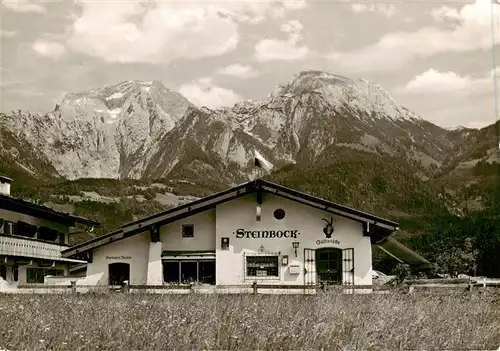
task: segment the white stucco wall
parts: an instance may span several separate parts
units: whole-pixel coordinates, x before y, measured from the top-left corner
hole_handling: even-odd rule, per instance
[[[0,182],[0,194],[10,196],[10,194],[11,184],[8,182]]]
[[[98,248],[93,252],[93,261],[87,265],[87,277],[99,277],[95,284],[109,285],[108,265],[112,263],[121,262],[130,264],[130,284],[146,284],[148,275],[147,269],[149,260],[149,254],[150,240],[149,233],[145,232]]]
[[[270,194],[264,193],[260,222],[256,221],[256,195],[252,194],[225,204],[219,205],[216,210],[216,241],[217,245],[216,256],[216,280],[218,285],[240,284],[251,283],[255,281],[267,284],[304,284],[304,248],[315,249],[325,247],[334,247],[342,249],[354,248],[354,284],[359,285],[372,285],[371,269],[372,257],[370,239],[362,236],[362,224],[342,217],[338,216]],[[245,253],[258,252],[261,244],[267,252],[278,253],[289,256],[289,266],[280,266],[279,278],[251,278],[245,279],[244,268]],[[264,230],[297,230],[299,234],[296,238],[267,238],[261,239],[251,238],[236,238],[235,232],[240,228],[251,231]],[[322,218],[330,219],[332,216],[335,230],[330,241],[336,240],[340,243],[324,243],[325,236],[323,230],[326,223]],[[230,250],[220,250],[221,237],[230,237]],[[277,208],[282,208],[285,212],[285,218],[281,220],[275,220],[273,213]],[[290,274],[290,265],[299,265],[299,274]],[[293,241],[301,242],[296,256],[292,245]]]
[[[372,285],[371,271],[372,257],[370,238],[362,236],[362,224],[351,220],[270,194],[264,193],[261,209],[261,221],[256,221],[256,195],[252,194],[217,206],[217,208],[160,227],[160,243],[152,244],[148,232],[137,235],[96,249],[93,254],[93,262],[88,265],[87,277],[99,277],[98,284],[108,284],[108,264],[116,262],[130,263],[130,284],[161,284],[162,280],[161,254],[162,250],[180,251],[203,250],[214,250],[216,254],[216,285],[233,285],[250,284],[254,281],[267,284],[305,284],[304,265],[304,249],[316,249],[326,247],[335,247],[341,249],[354,248],[354,284],[359,285]],[[282,266],[280,257],[279,278],[253,277],[245,278],[245,253],[258,253],[261,245],[266,252],[288,255],[289,261],[288,266]],[[297,238],[254,238],[250,237],[236,238],[235,232],[240,228],[248,231],[265,230],[297,231]],[[330,220],[332,216],[335,229],[332,238],[325,242],[324,227],[326,223],[323,218]],[[195,224],[194,238],[182,238],[182,224]],[[277,221],[272,213],[278,208],[285,210],[285,218]],[[230,237],[229,250],[221,250],[221,237]],[[297,258],[292,245],[292,241],[298,241],[300,245],[297,251]],[[290,269],[292,265],[299,266],[297,274],[291,274]]]
[[[216,213],[214,209],[191,216],[169,224],[165,225],[160,228],[160,240],[162,243],[163,250],[179,251],[200,250],[215,250],[215,233]],[[194,224],[194,236],[191,238],[182,237],[182,224]]]

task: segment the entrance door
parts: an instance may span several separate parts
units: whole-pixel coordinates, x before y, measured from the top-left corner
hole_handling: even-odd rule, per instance
[[[322,248],[316,250],[316,266],[317,278],[318,282],[323,282],[329,284],[342,284],[342,250],[335,248]]]
[[[126,263],[113,263],[108,266],[109,272],[108,270],[109,278],[109,284],[112,285],[120,285],[125,281],[129,281],[130,283],[130,264]]]

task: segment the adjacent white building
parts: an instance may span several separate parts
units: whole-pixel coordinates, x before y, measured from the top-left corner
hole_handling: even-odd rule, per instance
[[[72,228],[78,225],[82,225],[88,228],[101,226],[98,222],[64,213],[45,206],[40,205],[10,196],[10,189],[12,179],[0,175],[0,278],[10,285],[38,283],[44,283],[46,277],[51,276],[59,278],[69,277],[73,272],[85,266],[87,262],[63,257],[61,251],[70,247],[69,240]]]
[[[265,284],[290,285],[315,284],[321,282],[346,285],[372,285],[372,245],[380,245],[391,250],[391,254],[413,264],[424,264],[429,263],[390,237],[398,228],[398,223],[350,208],[259,179],[246,183],[216,194],[124,225],[119,230],[64,250],[61,257],[88,261],[87,276],[80,284],[117,285],[126,280],[132,285],[158,285],[194,282],[220,286],[233,286],[250,285],[254,282]]]

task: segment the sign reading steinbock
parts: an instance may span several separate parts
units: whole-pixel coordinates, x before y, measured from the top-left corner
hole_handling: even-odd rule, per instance
[[[251,231],[241,228],[232,233],[238,238],[253,238],[257,239],[266,238],[292,238],[296,239],[300,233],[296,230],[263,230]]]

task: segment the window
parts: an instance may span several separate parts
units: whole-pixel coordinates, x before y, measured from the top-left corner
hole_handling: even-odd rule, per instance
[[[33,238],[34,238],[37,232],[37,227],[21,221],[17,221],[17,235]]]
[[[5,221],[3,227],[3,233],[8,234],[14,234],[13,226],[14,227],[13,223],[9,221]]]
[[[45,241],[49,241],[53,242],[58,241],[59,238],[62,233],[57,232],[57,231],[50,228],[44,227],[40,227],[38,230],[38,239]]]
[[[206,284],[215,285],[216,280],[215,279],[215,261],[199,261],[198,264],[199,265],[198,272],[198,281],[202,284]]]
[[[180,265],[179,267],[180,262],[178,261],[169,261],[165,262],[164,260],[163,265],[163,279],[165,283],[174,283],[179,284],[180,280]]]
[[[275,219],[280,220],[282,220],[285,216],[285,212],[284,210],[279,208],[274,211],[274,215]]]
[[[195,282],[206,284],[215,285],[215,260],[177,260],[175,261],[163,261],[163,278],[165,284],[187,284]]]
[[[186,224],[182,225],[182,237],[188,238],[193,237],[194,237],[194,225],[192,224]]]
[[[278,255],[255,255],[250,256],[246,256],[246,277],[279,277],[278,270],[279,265],[278,264],[279,259]]]
[[[44,277],[49,275],[54,276],[63,276],[65,271],[58,269],[34,268],[27,268],[26,270],[27,282],[28,284],[33,283],[39,283],[43,284],[44,282]]]
[[[335,248],[322,248],[316,250],[315,256],[316,260],[316,265],[317,279],[320,281],[327,282],[331,284],[342,284],[342,250]]]

